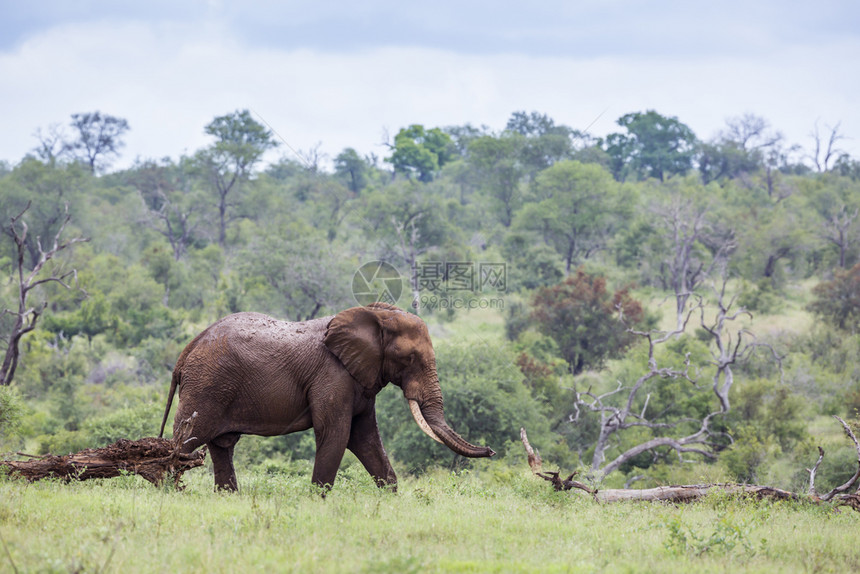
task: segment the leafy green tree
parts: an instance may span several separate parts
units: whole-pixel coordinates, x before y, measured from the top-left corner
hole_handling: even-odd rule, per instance
[[[489,198],[491,208],[503,226],[510,227],[516,211],[521,207],[523,200],[521,184],[525,171],[519,156],[524,140],[523,136],[513,133],[507,133],[499,136],[482,136],[471,141],[468,148],[468,162],[476,171],[481,182],[479,186]]]
[[[531,180],[542,170],[561,160],[570,158],[573,153],[573,138],[582,135],[566,126],[556,124],[554,120],[547,115],[536,112],[527,113],[523,111],[513,113],[506,126],[506,131],[523,136],[522,145],[519,152],[521,162],[526,168],[526,173]]]
[[[447,163],[452,160],[456,152],[456,148],[451,137],[440,128],[434,128],[427,130],[421,124],[414,124],[406,128],[402,128],[395,137],[392,149],[392,155],[384,160],[392,164],[396,173],[401,173],[409,177],[416,176],[419,181],[426,182],[432,181],[436,172]]]
[[[337,248],[331,245],[316,231],[300,221],[270,229],[258,231],[246,249],[242,251],[239,271],[244,278],[245,310],[257,310],[290,320],[301,321],[312,319],[320,315],[323,311],[335,312],[350,305],[353,301],[349,291],[356,264],[339,254]]]
[[[698,164],[702,179],[705,184],[722,179],[739,177],[744,174],[753,172],[760,168],[762,161],[761,154],[756,151],[750,152],[742,148],[736,142],[728,141],[718,141],[703,144],[700,148]]]
[[[817,215],[815,235],[819,236],[829,248],[825,250],[831,254],[825,259],[829,262],[835,260],[837,266],[844,269],[857,261],[860,238],[860,184],[848,177],[838,176],[833,172],[812,177],[808,177],[798,182],[799,194],[802,198],[805,212]]]
[[[809,310],[839,329],[853,333],[860,331],[860,262],[847,270],[836,269],[832,280],[821,282],[813,288],[814,300],[808,305]]]
[[[663,181],[669,176],[678,174],[684,175],[691,169],[696,152],[697,140],[693,131],[675,117],[662,116],[655,111],[628,113],[617,120],[618,125],[626,129],[626,133],[613,133],[606,137],[605,148],[611,159],[611,170],[616,179],[624,180],[631,176],[641,179],[654,178]]]
[[[289,187],[301,202],[302,213],[301,217],[311,222],[316,228],[325,230],[329,241],[336,238],[344,220],[350,214],[351,204],[357,196],[339,178],[319,173],[306,172],[293,179]],[[282,216],[295,217],[298,215],[294,212]]]
[[[352,193],[358,194],[368,185],[368,175],[369,167],[366,161],[352,148],[346,148],[335,158],[334,163],[335,173],[347,186]]]
[[[789,455],[810,438],[804,419],[807,404],[803,397],[797,395],[786,385],[765,379],[757,379],[746,382],[733,393],[734,408],[727,414],[726,423],[731,430],[734,440],[731,448],[720,457],[737,480],[756,483],[761,480],[763,472],[769,465],[773,465],[781,456]]]
[[[456,238],[454,231],[445,220],[445,211],[439,198],[428,192],[427,184],[404,181],[397,182],[362,196],[360,205],[354,212],[355,220],[373,246],[373,250],[380,259],[391,262],[406,269],[412,269],[419,256]]]
[[[501,252],[507,265],[507,292],[513,292],[523,289],[529,290],[556,284],[564,278],[564,268],[554,248],[541,242],[535,242],[532,234],[513,231],[506,235],[501,248]]]
[[[182,158],[178,164],[166,157],[162,162],[150,160],[141,162],[123,174],[125,181],[136,189],[147,211],[146,224],[162,235],[171,244],[174,259],[178,261],[187,252],[188,248],[196,239],[196,232],[204,214],[205,202],[191,176],[191,161],[187,158]]]
[[[182,316],[178,311],[173,311],[165,305],[165,284],[159,284],[154,275],[167,282],[171,279],[165,269],[175,269],[176,262],[163,251],[161,261],[169,267],[147,269],[141,264],[124,264],[118,256],[104,253],[89,258],[78,270],[78,279],[89,296],[68,301],[45,324],[45,328],[57,335],[71,336],[82,334],[91,339],[101,333],[105,333],[112,344],[133,346],[150,337],[171,339],[179,334]]]
[[[577,374],[588,368],[599,368],[607,359],[619,357],[635,340],[635,336],[627,332],[627,326],[638,326],[645,320],[645,313],[640,303],[631,297],[627,289],[621,289],[612,294],[608,291],[605,278],[578,270],[559,285],[539,289],[535,294],[532,304],[532,319],[539,330],[555,340],[562,356],[568,363],[571,374]],[[623,314],[624,322],[618,320],[619,311]]]
[[[617,184],[608,172],[598,165],[568,160],[559,162],[540,173],[535,180],[534,188],[535,194],[541,201],[528,204],[517,214],[517,226],[537,232],[547,244],[552,245],[563,259],[566,273],[570,273],[572,267],[604,248],[616,224],[629,209],[629,201],[624,202]]]
[[[756,212],[742,215],[742,219],[752,219],[747,225],[736,223],[738,231],[739,254],[743,259],[738,263],[745,269],[743,274],[747,279],[756,280],[762,277],[770,279],[776,287],[785,283],[785,269],[794,269],[801,273],[805,254],[812,250],[816,242],[816,238],[811,232],[809,221],[811,214],[800,211],[793,205],[799,201],[786,200]]]
[[[205,133],[215,138],[214,144],[196,154],[196,161],[202,173],[208,180],[216,196],[216,203],[218,215],[218,242],[221,247],[225,247],[228,225],[237,218],[233,212],[237,202],[234,198],[240,188],[249,181],[254,167],[259,163],[264,153],[278,145],[271,132],[253,118],[248,110],[240,110],[227,115],[217,117],[205,127]]]
[[[88,165],[91,173],[104,169],[109,166],[111,158],[119,155],[119,151],[124,145],[122,138],[129,128],[128,122],[124,119],[97,112],[72,114],[70,125],[76,133],[77,138],[66,144],[69,152],[73,157]]]

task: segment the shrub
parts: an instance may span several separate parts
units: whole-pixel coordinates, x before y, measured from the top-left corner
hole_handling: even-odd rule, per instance
[[[577,374],[588,368],[598,368],[608,359],[620,357],[625,350],[635,342],[636,337],[627,331],[627,326],[635,326],[644,322],[645,314],[641,304],[630,296],[627,288],[611,293],[607,290],[606,279],[602,276],[586,274],[581,268],[561,284],[537,290],[533,302],[532,318],[542,332],[552,337],[558,345],[562,356],[568,363],[573,374]],[[624,322],[617,320],[619,309],[623,312]]]
[[[832,280],[820,283],[812,289],[816,299],[808,305],[808,309],[829,323],[842,330],[856,333],[860,324],[860,262],[850,269],[846,270],[836,270]]]

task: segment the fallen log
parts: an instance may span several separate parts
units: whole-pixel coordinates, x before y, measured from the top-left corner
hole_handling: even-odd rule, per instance
[[[180,433],[171,440],[161,438],[147,437],[136,440],[121,439],[105,447],[85,450],[62,456],[47,455],[41,456],[26,455],[32,460],[10,460],[0,461],[0,469],[6,469],[11,475],[32,481],[53,477],[65,480],[82,480],[117,477],[125,473],[137,474],[155,485],[160,485],[169,475],[177,486],[184,472],[203,465],[205,460],[205,448],[186,454],[181,452],[182,444],[188,440],[193,429],[195,414],[185,420]]]
[[[567,478],[561,478],[560,472],[543,472],[541,456],[529,443],[525,429],[521,427],[521,439],[527,455],[529,466],[534,474],[548,481],[556,491],[568,491],[572,490],[590,495],[595,501],[609,503],[634,500],[639,501],[657,501],[673,503],[684,503],[698,500],[715,491],[760,499],[766,498],[776,500],[806,500],[816,503],[835,502],[836,506],[846,505],[860,512],[860,488],[854,494],[843,494],[853,486],[860,477],[860,470],[846,483],[821,496],[816,495],[814,485],[815,473],[824,455],[823,450],[819,448],[820,456],[817,464],[810,472],[809,494],[803,495],[780,489],[766,486],[725,483],[697,485],[679,485],[663,486],[646,489],[597,489],[574,479],[578,472],[571,473]],[[860,445],[850,428],[841,418],[835,417],[842,425],[846,433],[854,442],[858,455],[858,467],[860,467]]]

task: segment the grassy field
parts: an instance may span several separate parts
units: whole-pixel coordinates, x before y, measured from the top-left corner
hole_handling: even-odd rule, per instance
[[[542,480],[508,469],[460,474],[438,473],[402,480],[397,494],[377,490],[358,464],[342,470],[334,490],[324,499],[312,490],[305,472],[290,474],[239,473],[240,494],[212,493],[212,477],[202,469],[187,474],[185,491],[158,489],[136,477],[68,484],[52,481],[29,484],[0,478],[0,572],[421,572],[855,572],[860,570],[860,549],[857,544],[860,513],[802,504],[756,502],[717,497],[689,506],[636,503],[602,506],[576,494],[552,492]]]

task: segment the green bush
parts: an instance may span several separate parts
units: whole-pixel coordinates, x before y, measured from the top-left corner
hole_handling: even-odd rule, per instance
[[[20,395],[17,390],[8,386],[0,386],[0,445],[18,436],[25,407]]]

